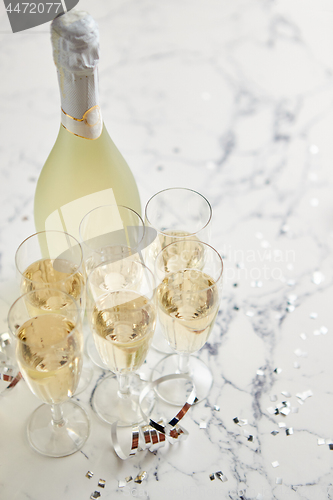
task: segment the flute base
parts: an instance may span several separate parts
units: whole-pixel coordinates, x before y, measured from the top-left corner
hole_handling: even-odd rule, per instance
[[[51,405],[44,404],[38,407],[32,414],[28,423],[27,434],[30,446],[40,454],[51,457],[64,457],[73,454],[81,449],[89,436],[90,428],[90,423],[86,411],[77,403],[71,400],[61,404],[63,415],[63,421],[61,425],[55,424],[52,420]]]
[[[205,363],[195,356],[190,355],[189,360],[189,372],[185,374],[190,376],[191,381],[181,378],[164,382],[158,385],[155,390],[157,394],[163,401],[176,406],[183,406],[195,385],[196,396],[199,402],[206,398],[209,394],[213,383],[213,376],[211,371]],[[179,355],[176,352],[163,358],[154,368],[152,372],[151,378],[152,382],[161,377],[168,375],[180,373],[179,368]]]
[[[105,377],[99,381],[94,390],[92,398],[92,405],[93,409],[100,419],[107,423],[112,424],[117,421],[119,427],[124,427],[131,426],[143,422],[139,402],[139,397],[147,382],[141,380],[139,376],[135,374],[130,374],[130,394],[126,397],[120,397],[117,377],[113,374]],[[154,406],[154,395],[152,390],[147,397],[143,400],[142,408],[146,416],[150,414]]]

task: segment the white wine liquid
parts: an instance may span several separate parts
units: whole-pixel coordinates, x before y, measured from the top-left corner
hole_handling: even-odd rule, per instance
[[[186,270],[168,275],[159,286],[157,291],[158,309],[158,313],[163,332],[170,346],[178,352],[185,353],[192,353],[197,351],[206,343],[214,324],[219,307],[219,296],[217,288],[214,281],[211,277],[199,270]]]
[[[17,361],[24,378],[33,393],[41,400],[50,404],[61,403],[73,395],[77,387],[81,371],[83,342],[81,333],[77,331],[70,334],[74,327],[73,323],[63,316],[56,314],[46,314],[30,319],[22,325],[17,334],[18,340],[16,350]]]
[[[196,236],[184,231],[177,230],[173,231],[170,230],[160,234],[158,236],[152,244],[150,264],[152,267],[152,263],[156,258],[157,254],[169,244],[174,243],[172,247],[164,251],[162,260],[165,272],[170,272],[185,268],[190,268],[201,269],[204,264],[205,251],[204,247]]]
[[[154,332],[156,320],[156,313],[154,305],[145,297],[133,291],[117,291],[100,298],[97,302],[92,314],[91,323],[97,349],[104,363],[114,372],[129,372],[138,369],[143,363],[147,355],[152,339]]]
[[[54,229],[65,231],[79,239],[79,223],[87,212],[103,204],[117,204],[129,207],[139,213],[141,212],[139,193],[132,173],[124,159],[109,136],[104,125],[100,138],[93,140],[78,137],[60,126],[59,134],[54,146],[43,168],[38,181],[35,196],[34,211],[36,230],[40,231]],[[87,196],[102,192],[110,188],[114,194],[107,200],[98,195],[92,198],[93,202],[89,203]],[[64,212],[61,208],[76,200],[75,207]],[[51,214],[56,214],[49,223],[45,225],[46,221]]]
[[[21,283],[21,294],[36,290],[36,294],[30,294],[28,307],[31,316],[40,314],[41,310],[59,310],[63,304],[57,305],[57,300],[63,300],[63,295],[59,293],[59,298],[47,288],[57,289],[70,295],[78,302],[80,306],[83,306],[82,302],[84,295],[84,277],[80,272],[76,272],[76,267],[69,261],[58,259],[42,259],[33,263],[24,271]]]

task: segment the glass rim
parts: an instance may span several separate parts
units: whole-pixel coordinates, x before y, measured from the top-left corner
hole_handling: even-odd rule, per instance
[[[218,277],[214,280],[214,284],[205,288],[200,289],[195,292],[190,291],[181,293],[186,294],[200,293],[210,289],[217,285],[221,280],[223,276],[224,266],[222,257],[218,251],[213,247],[207,243],[196,240],[190,239],[184,239],[184,241],[189,242],[195,242],[196,244],[200,244],[211,249],[217,257],[221,264],[221,268]],[[159,275],[160,273],[157,269],[157,262],[158,258],[162,255],[165,250],[174,245],[180,243],[177,241],[169,244],[162,249],[157,255],[155,261],[155,266],[156,275]],[[176,270],[178,271],[172,271],[164,274],[164,278],[171,275],[179,272],[188,271],[200,271],[204,273],[201,269],[197,268],[189,268],[185,267],[187,268]]]
[[[139,248],[139,247],[143,240],[145,236],[145,227],[146,227],[142,218],[135,210],[131,208],[124,205],[112,204],[107,204],[105,205],[100,205],[94,208],[87,212],[81,220],[79,226],[79,235],[82,245],[84,245],[89,248],[91,248],[82,237],[82,224],[85,219],[93,212],[99,209],[109,207],[114,207],[123,208],[135,214],[141,222],[142,223],[143,231],[142,237],[137,245],[138,246],[132,249]],[[97,250],[93,250],[97,253],[101,253]],[[121,245],[117,245],[122,247],[124,247]],[[130,248],[132,247],[127,247]]]
[[[146,297],[150,302],[153,301],[156,293],[157,287],[155,276],[151,269],[145,264],[139,260],[133,260],[133,262],[140,264],[141,267],[147,270],[151,277],[153,286],[151,286],[152,293],[150,298]],[[95,271],[103,266],[115,263],[111,259],[100,263],[92,269],[87,277],[86,284],[86,291],[89,296],[91,296],[90,287],[92,276]],[[98,298],[104,297],[111,294],[115,292],[128,291],[134,292],[142,297],[147,295],[142,294],[131,288],[118,288],[114,290],[107,290],[102,294]],[[97,301],[93,298],[94,302]]]
[[[32,290],[18,297],[12,304],[8,312],[7,319],[7,323],[9,327],[9,331],[15,339],[25,345],[30,346],[35,346],[39,345],[32,342],[26,342],[18,338],[17,331],[21,328],[24,323],[37,317],[45,316],[54,314],[66,318],[65,311],[64,309],[64,314],[54,311],[44,311],[40,314],[32,315],[25,321],[13,332],[11,320],[11,315],[13,311],[18,304],[28,296],[37,293],[41,290]],[[49,349],[58,345],[59,345],[69,338],[77,331],[81,321],[80,313],[80,309],[75,299],[71,295],[56,288],[49,288],[46,290],[52,290],[62,294],[69,298],[74,306],[74,309],[76,313],[76,317],[74,327],[68,334],[65,338],[60,341],[53,344],[48,345],[45,349]]]
[[[60,279],[52,283],[51,287],[47,286],[45,288],[51,288],[53,284],[60,283],[66,281],[76,274],[81,267],[83,273],[83,267],[84,259],[82,246],[80,242],[73,236],[69,233],[64,231],[54,230],[43,230],[45,231],[40,231],[33,234],[24,239],[18,247],[15,253],[15,265],[17,270],[21,276],[23,278],[27,281],[31,283],[36,283],[36,280],[33,280],[24,276],[24,272],[30,265],[43,259],[37,260],[28,265],[26,269],[22,272],[19,267],[17,262],[18,258],[18,254],[20,250],[27,241],[39,235],[49,233],[56,233],[64,235],[70,238],[75,241],[80,250],[80,261],[75,270],[71,273],[65,273],[69,275],[64,279]],[[42,286],[48,285],[47,282]],[[53,261],[57,259],[49,259]]]
[[[148,206],[151,201],[157,196],[162,193],[169,191],[181,190],[190,192],[194,193],[199,196],[207,203],[209,210],[209,217],[206,223],[197,231],[189,233],[185,236],[193,236],[207,227],[210,222],[212,218],[212,207],[210,203],[206,197],[197,191],[189,188],[181,187],[171,187],[159,191],[149,198],[146,204],[145,209],[145,216],[150,226],[154,228],[158,232],[163,235],[170,236],[167,232],[157,229],[152,224],[148,217],[147,212]],[[173,235],[172,237],[179,239],[184,239],[184,235],[179,237]]]

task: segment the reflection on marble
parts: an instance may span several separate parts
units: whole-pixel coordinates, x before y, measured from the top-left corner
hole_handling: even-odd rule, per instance
[[[313,500],[332,498],[333,433],[331,412],[333,408],[332,320],[333,174],[333,117],[332,38],[333,8],[330,2],[306,0],[196,0],[91,2],[80,0],[80,8],[88,10],[99,22],[101,34],[100,91],[104,117],[112,137],[128,161],[136,177],[144,204],[156,190],[179,185],[199,190],[213,205],[213,244],[225,257],[224,295],[215,329],[198,356],[209,364],[214,374],[214,386],[207,400],[190,409],[182,424],[190,433],[188,440],[152,453],[145,451],[124,462],[117,458],[112,449],[109,426],[100,422],[89,406],[90,395],[101,372],[96,371],[92,384],[79,398],[89,412],[92,424],[91,435],[81,452],[64,459],[44,459],[30,449],[24,432],[28,417],[39,403],[22,381],[0,400],[0,497],[15,500],[87,499],[97,490],[103,499],[134,497],[157,499],[203,498]],[[59,102],[47,25],[12,35],[3,8],[0,15],[2,90],[0,98],[2,110],[0,156],[1,217],[0,252],[1,277],[0,296],[8,305],[16,296],[13,255],[18,244],[34,230],[32,215],[35,181],[58,132]],[[145,470],[147,474],[141,485],[132,481],[121,488],[118,483]],[[147,375],[161,355],[151,350],[144,368]],[[221,470],[228,481],[210,480],[210,475]],[[100,477],[106,481],[105,488],[97,487]],[[0,317],[5,329],[6,306]],[[175,407],[169,407],[167,417],[174,416]],[[88,470],[95,473],[90,480],[85,476]]]

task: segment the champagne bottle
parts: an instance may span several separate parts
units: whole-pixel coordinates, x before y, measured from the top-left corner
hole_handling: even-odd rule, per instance
[[[40,231],[52,229],[66,231],[79,239],[79,224],[84,215],[97,206],[114,203],[127,206],[140,213],[140,200],[138,190],[133,175],[124,159],[110,137],[103,123],[99,105],[97,65],[99,58],[99,36],[97,23],[88,13],[73,10],[56,18],[51,25],[51,37],[53,48],[53,56],[57,69],[61,98],[61,122],[58,137],[41,172],[36,188],[34,210],[36,230]]]

